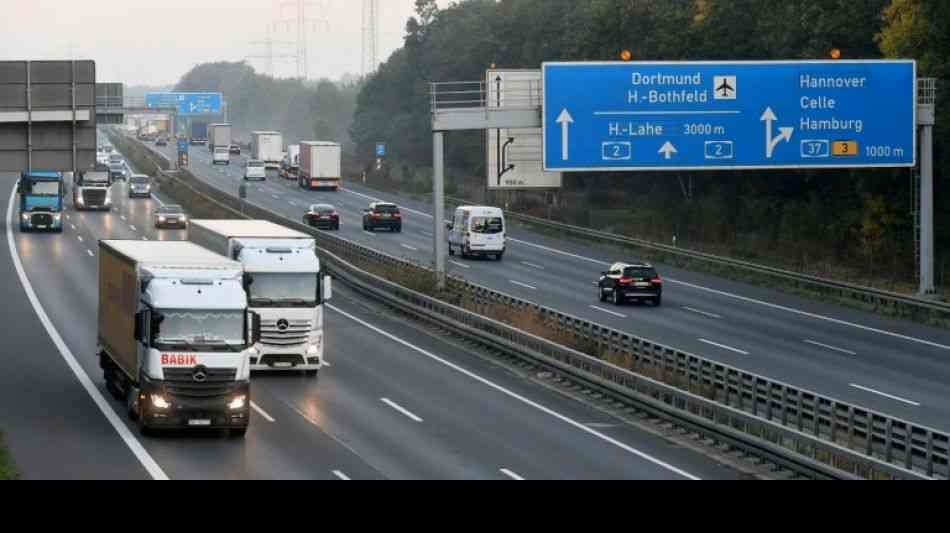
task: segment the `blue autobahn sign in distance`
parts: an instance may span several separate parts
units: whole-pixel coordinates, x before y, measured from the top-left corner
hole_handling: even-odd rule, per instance
[[[386,144],[384,143],[377,143],[376,146],[376,156],[379,157],[385,157],[386,155]]]
[[[544,166],[547,171],[579,172],[598,171],[890,167],[910,167],[916,164],[916,63],[912,61],[810,61],[802,62],[604,63],[547,63],[543,65],[544,107]]]
[[[146,108],[177,108],[177,115],[195,115],[222,114],[223,95],[219,93],[181,92],[167,92],[163,93],[146,93]]]

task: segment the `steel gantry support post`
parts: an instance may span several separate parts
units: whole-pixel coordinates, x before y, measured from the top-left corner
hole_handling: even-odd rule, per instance
[[[444,132],[436,130],[433,134],[433,160],[434,164],[433,187],[433,234],[434,265],[437,289],[442,292],[446,286],[447,243],[445,232],[446,232],[444,211],[445,207]]]
[[[921,180],[920,193],[920,285],[919,292],[922,297],[936,294],[935,273],[934,176],[933,152],[934,152],[933,128],[935,124],[936,80],[931,78],[918,80],[918,117],[920,152],[920,176]]]

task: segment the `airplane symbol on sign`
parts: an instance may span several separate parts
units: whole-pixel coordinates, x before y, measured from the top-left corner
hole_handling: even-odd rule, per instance
[[[737,76],[714,76],[714,84],[715,88],[714,92],[715,99],[720,100],[733,100],[737,99]]]

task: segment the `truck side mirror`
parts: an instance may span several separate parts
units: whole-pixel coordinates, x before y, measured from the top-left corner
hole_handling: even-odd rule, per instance
[[[323,302],[329,302],[332,298],[332,279],[329,275],[322,278],[323,286],[323,292],[322,290],[323,298]]]
[[[144,344],[148,344],[149,338],[145,336],[147,331],[153,334],[158,333],[151,328],[152,316],[151,311],[146,309],[141,311],[135,315],[135,331],[134,336],[135,340]]]

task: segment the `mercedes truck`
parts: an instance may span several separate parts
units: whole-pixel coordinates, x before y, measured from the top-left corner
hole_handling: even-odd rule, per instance
[[[72,189],[72,198],[74,207],[77,211],[90,210],[111,210],[112,206],[111,188],[112,184],[111,170],[107,165],[98,166],[92,171],[75,172]]]
[[[240,262],[245,269],[245,286],[251,310],[261,316],[262,332],[259,344],[252,349],[250,364],[252,371],[299,371],[315,377],[325,364],[324,304],[331,298],[331,279],[322,276],[321,265],[315,251],[315,240],[310,236],[267,221],[251,220],[193,220],[189,229],[189,241]]]
[[[256,160],[263,161],[268,169],[279,169],[282,160],[284,156],[283,147],[283,138],[281,132],[267,131],[255,131],[251,133],[251,159]]]
[[[65,190],[64,181],[64,174],[59,172],[27,172],[21,174],[18,184],[19,202],[19,227],[22,232],[37,230],[51,231],[58,233],[63,233],[63,210]]]
[[[130,420],[136,421],[142,434],[161,429],[203,428],[229,430],[233,437],[244,438],[249,425],[251,395],[248,350],[257,343],[260,333],[260,318],[249,310],[243,285],[244,273],[242,265],[189,242],[175,241],[136,241],[104,240],[99,243],[98,355],[107,388],[114,397],[125,403]]]
[[[335,192],[339,190],[342,185],[342,148],[340,144],[331,142],[313,142],[300,142],[300,165],[298,182],[300,187],[307,190],[324,189],[329,189]]]

